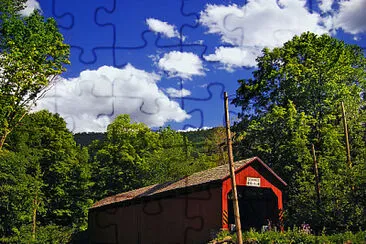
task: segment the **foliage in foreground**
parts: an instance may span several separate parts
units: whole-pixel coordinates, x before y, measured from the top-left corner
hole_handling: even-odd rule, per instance
[[[0,153],[0,243],[67,243],[87,228],[87,218],[88,208],[96,201],[108,196],[152,184],[175,180],[215,165],[216,157],[205,155],[195,149],[190,141],[183,135],[169,128],[164,128],[156,132],[151,131],[145,124],[132,122],[128,115],[120,115],[110,125],[104,139],[100,141],[95,141],[89,146],[90,158],[86,147],[82,148],[77,146],[72,134],[66,127],[66,123],[59,115],[50,113],[46,111],[41,111],[28,115],[22,120],[22,124],[11,133],[5,148]]]
[[[19,243],[40,240],[48,235],[61,243],[59,236],[66,238],[63,233],[83,230],[87,229],[87,217],[88,209],[92,203],[90,196],[90,188],[92,184],[90,180],[90,168],[87,162],[88,158],[87,151],[77,147],[71,132],[67,130],[65,121],[60,116],[52,114],[46,111],[41,111],[25,117],[20,127],[16,128],[9,138],[9,143],[5,150],[0,151],[0,232],[1,242],[12,242]]]
[[[322,234],[318,235],[309,234],[296,228],[286,230],[288,231],[282,232],[269,231],[260,233],[253,230],[247,232],[243,232],[243,243],[253,244],[257,243],[270,244],[293,244],[297,243],[308,244],[317,243],[326,244],[337,243],[341,244],[345,243],[362,244],[366,244],[366,231],[360,231],[356,233],[348,232],[340,233],[329,235]],[[222,241],[226,237],[231,237],[232,241],[236,243],[236,234],[231,235],[228,231],[223,231],[217,234],[217,238],[210,243],[215,243],[215,241]]]
[[[31,234],[32,230],[30,225],[26,226],[22,226],[20,230],[17,233],[10,237],[0,238],[0,242],[3,243],[34,244],[39,243],[62,244],[70,243],[72,240],[72,235],[74,231],[72,228],[61,226],[50,224],[52,225],[41,226],[37,231],[37,238],[33,239]]]
[[[347,230],[357,231],[366,229],[366,173],[366,125],[366,59],[360,47],[348,44],[327,35],[318,36],[312,33],[304,33],[300,36],[296,36],[281,47],[263,50],[263,55],[257,58],[258,68],[253,74],[253,78],[239,81],[240,85],[234,104],[242,107],[241,122],[236,125],[236,157],[258,156],[272,167],[274,171],[288,183],[285,195],[285,224],[289,226],[298,226],[305,222],[310,224],[318,234],[325,226],[327,233],[336,233]],[[345,106],[351,152],[351,160],[347,160],[344,126],[342,118],[341,101]],[[317,159],[319,187],[316,187],[312,146]]]
[[[7,0],[2,0],[0,4],[0,65],[1,69],[0,78],[0,149],[1,151],[7,137],[31,109],[31,107],[40,97],[47,90],[48,86],[55,77],[65,71],[64,65],[69,63],[69,46],[64,43],[63,36],[58,30],[55,20],[51,18],[46,19],[37,11],[28,16],[23,16],[17,11],[24,8],[24,0],[11,1]]]

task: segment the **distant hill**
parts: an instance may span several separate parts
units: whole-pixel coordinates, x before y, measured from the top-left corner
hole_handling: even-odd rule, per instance
[[[196,148],[200,148],[201,150],[199,151],[203,152],[204,151],[203,147],[204,147],[205,140],[214,132],[214,128],[210,128],[212,129],[203,130],[180,132],[183,135],[188,139],[188,141],[192,142],[192,143]]]
[[[185,132],[180,132],[185,136],[186,136],[188,140],[192,142],[195,147],[199,148],[199,152],[211,154],[214,151],[216,154],[220,147],[225,146],[226,139],[225,128],[223,127],[215,127],[210,129],[204,130],[191,131]]]
[[[211,129],[194,131],[178,132],[187,138],[188,141],[192,142],[196,149],[203,153],[207,153],[207,140],[214,141],[216,142],[210,142],[216,144],[220,144],[224,140],[222,133],[218,132],[223,132],[224,128],[222,127],[216,127]],[[89,132],[89,133],[83,132],[85,133],[78,133],[74,134],[74,138],[77,144],[83,146],[87,146],[91,144],[95,140],[105,140],[106,133]],[[215,137],[218,140],[214,140]],[[206,149],[205,147],[206,144]]]
[[[105,133],[89,132],[90,133],[83,132],[85,133],[78,133],[74,134],[74,138],[77,144],[83,146],[87,146],[91,144],[93,140],[104,140],[104,139],[106,135]]]

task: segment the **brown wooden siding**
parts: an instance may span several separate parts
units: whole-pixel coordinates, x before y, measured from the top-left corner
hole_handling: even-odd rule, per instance
[[[211,238],[210,234],[218,231],[221,227],[221,188],[217,187],[201,191],[178,196],[174,198],[161,199],[124,207],[118,206],[93,211],[89,213],[89,230],[91,230],[90,237],[92,243],[203,243]]]

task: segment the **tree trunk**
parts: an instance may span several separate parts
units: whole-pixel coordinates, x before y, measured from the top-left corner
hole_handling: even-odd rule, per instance
[[[5,141],[9,133],[10,132],[5,131],[5,133],[1,136],[0,145],[0,152],[2,150],[3,146],[5,143]]]
[[[14,125],[13,127],[9,126],[5,128],[5,132],[4,133],[1,137],[0,144],[0,151],[2,150],[3,146],[5,143],[5,141],[7,137],[10,133],[20,122],[25,116],[27,113],[28,112],[24,112],[22,115]],[[14,120],[14,116],[11,120],[10,118],[10,123]],[[10,128],[12,129],[9,129]]]
[[[39,207],[39,202],[37,198],[38,198],[38,193],[37,191],[35,198],[33,202],[34,208],[33,207],[32,223],[32,239],[35,240],[36,238],[36,220],[38,205]]]

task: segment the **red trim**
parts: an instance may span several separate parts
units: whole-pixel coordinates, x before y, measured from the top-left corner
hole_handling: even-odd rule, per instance
[[[285,186],[287,186],[287,184],[264,163],[258,157],[254,157],[249,161],[242,166],[235,170],[235,174],[236,182],[238,186],[246,186],[247,177],[251,177],[260,178],[260,188],[270,188],[274,193],[277,196],[278,202],[277,206],[279,210],[283,209],[282,192],[279,188],[274,185],[259,172],[255,168],[251,167],[251,164],[256,161],[260,163],[264,168],[264,169],[269,171],[277,179]],[[222,229],[228,229],[229,227],[225,221],[224,212],[228,212],[227,195],[231,190],[231,180],[230,176],[223,177],[222,188]]]
[[[272,174],[285,186],[287,186],[287,183],[282,180],[274,171],[259,158],[257,157],[252,157],[251,160],[246,163],[235,170],[235,174],[240,171],[244,168],[248,166],[257,160],[259,162]],[[231,176],[229,175],[228,175],[221,179],[223,180],[223,181],[229,178]],[[237,161],[234,163],[238,163],[241,161]]]

